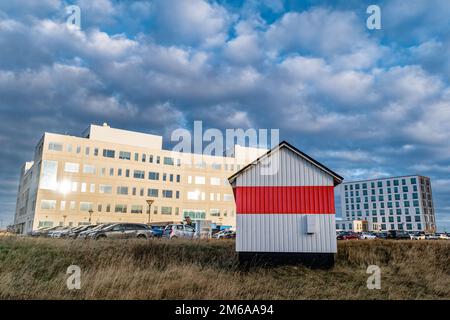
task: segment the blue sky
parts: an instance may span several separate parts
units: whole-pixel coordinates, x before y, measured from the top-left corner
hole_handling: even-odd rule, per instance
[[[23,162],[32,158],[34,146],[44,131],[78,134],[90,123],[107,122],[116,127],[165,135],[166,142],[172,129],[180,127],[190,128],[194,120],[203,120],[204,126],[218,128],[279,128],[282,137],[342,175],[348,180],[418,173],[431,177],[438,227],[450,229],[450,6],[448,0],[330,1],[280,1],[276,0],[220,1],[187,0],[141,1],[85,0],[73,1],[47,0],[0,1],[0,142],[2,149],[0,160],[0,220],[12,222],[20,167]],[[81,8],[81,31],[71,30],[65,26],[65,5],[76,4]],[[380,5],[382,15],[382,30],[366,29],[366,7],[371,4]]]

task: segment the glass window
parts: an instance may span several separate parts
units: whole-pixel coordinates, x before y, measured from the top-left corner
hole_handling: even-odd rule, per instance
[[[143,212],[143,205],[132,205],[131,208],[131,213],[138,214],[144,213]]]
[[[119,159],[130,160],[131,158],[131,154],[130,152],[120,151],[119,154]]]
[[[90,174],[95,174],[95,166],[93,165],[86,165],[86,163],[83,167],[83,173]]]
[[[145,172],[141,170],[134,170],[133,177],[139,179],[144,179],[145,177]]]
[[[52,210],[56,208],[56,200],[41,200],[41,209]]]
[[[115,207],[115,213],[127,213],[127,205],[123,204],[116,204]]]
[[[226,201],[233,201],[234,199],[232,194],[224,194],[223,196],[223,200]]]
[[[115,158],[115,151],[113,150],[107,149],[103,149],[103,157],[114,158]]]
[[[118,186],[117,189],[117,194],[124,195],[128,195],[128,187],[124,186]]]
[[[148,179],[151,180],[159,180],[159,173],[157,172],[150,172],[152,171],[148,172]]]
[[[67,172],[74,173],[78,173],[79,171],[79,165],[78,163],[74,163],[66,162],[64,167],[64,171]]]
[[[60,143],[53,142],[49,142],[48,149],[48,150],[57,151],[62,151],[63,149],[63,145]]]
[[[211,177],[210,180],[210,184],[213,185],[220,185],[221,181],[222,180],[218,177]]]
[[[40,181],[39,187],[42,189],[56,190],[57,186],[57,171],[58,163],[57,161],[43,160],[42,163],[42,175]]]
[[[171,157],[164,157],[163,162],[166,165],[174,165],[174,159]]]
[[[79,207],[80,207],[80,211],[88,211],[92,210],[93,207],[92,202],[80,202]]]
[[[166,215],[171,215],[172,213],[172,207],[162,206],[161,209],[161,214]]]
[[[172,198],[173,196],[173,191],[171,190],[163,190],[162,193],[163,197],[166,198]]]
[[[195,176],[195,184],[205,184],[206,180],[204,176]]]
[[[210,209],[210,215],[213,216],[220,216],[220,209]]]
[[[99,187],[99,193],[107,194],[111,194],[112,192],[112,186],[110,185],[106,185],[100,184]]]
[[[152,197],[158,197],[158,189],[149,188],[147,191],[147,196]]]

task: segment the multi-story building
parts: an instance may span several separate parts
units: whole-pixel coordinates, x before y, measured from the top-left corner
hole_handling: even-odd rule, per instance
[[[435,218],[430,178],[418,175],[406,176],[385,178],[369,180],[348,182],[344,183],[341,188],[341,209],[343,219],[352,220],[364,220],[368,222],[368,231],[402,230],[409,231],[416,231],[435,232],[436,229]]]
[[[91,125],[80,137],[49,133],[45,133],[37,144],[33,162],[27,162],[22,168],[15,215],[15,225],[18,232],[25,233],[38,228],[61,225],[70,226],[93,223],[120,222],[132,222],[151,223],[181,221],[186,218],[210,220],[214,223],[224,226],[235,226],[235,205],[231,187],[227,178],[258,156],[268,150],[262,149],[246,148],[236,145],[232,156],[201,156],[190,153],[178,152],[163,149],[161,136],[116,129],[104,124],[103,126]]]

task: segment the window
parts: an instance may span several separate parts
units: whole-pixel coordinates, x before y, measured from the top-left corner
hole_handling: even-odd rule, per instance
[[[214,163],[211,165],[212,169],[217,170],[221,170],[221,164]]]
[[[233,201],[233,195],[231,194],[224,194],[223,199],[225,201]]]
[[[80,206],[80,211],[88,211],[92,210],[93,207],[92,202],[80,202],[79,208]]]
[[[157,156],[156,161],[157,164],[160,164],[160,156]]]
[[[153,155],[149,155],[149,163],[153,163]]]
[[[60,210],[65,210],[66,205],[66,201],[61,201],[60,204]]]
[[[166,165],[172,165],[173,167],[174,163],[174,159],[170,157],[164,157],[163,163]]]
[[[81,192],[86,192],[86,183],[81,183]]]
[[[112,176],[114,175],[114,168],[110,168],[109,175]]]
[[[56,207],[56,200],[41,200],[41,209],[52,210],[54,210]]]
[[[74,173],[78,173],[79,171],[79,165],[78,163],[74,163],[66,162],[64,167],[64,171],[67,172]]]
[[[128,195],[128,187],[124,186],[118,186],[117,189],[117,194],[122,195]]]
[[[176,191],[176,199],[179,199],[180,197],[180,191]]]
[[[158,197],[158,189],[154,189],[150,188],[147,191],[147,196],[152,197]]]
[[[98,156],[98,153],[99,149],[98,148],[94,148],[94,156]]]
[[[111,158],[115,158],[115,151],[113,150],[107,149],[103,149],[103,157]]]
[[[39,221],[38,227],[40,228],[43,227],[53,227],[53,222],[51,221]]]
[[[161,214],[166,215],[171,215],[172,213],[172,207],[162,206],[161,209]]]
[[[63,145],[60,143],[53,142],[49,142],[48,149],[48,150],[57,151],[62,151],[63,149]]]
[[[90,184],[90,192],[93,193],[95,192],[95,184]]]
[[[210,215],[213,216],[217,217],[220,216],[220,209],[210,209]]]
[[[134,155],[134,160],[137,161],[139,160],[139,155],[140,154],[136,153]]]
[[[200,198],[200,192],[198,191],[189,191],[187,194],[188,201],[189,200],[199,200]]]
[[[118,177],[119,176],[122,176],[122,170],[120,167],[117,172]]]
[[[137,179],[144,179],[145,177],[145,172],[141,170],[134,170],[133,177]]]
[[[85,155],[88,156],[89,156],[90,152],[90,147],[86,147],[85,150]]]
[[[75,201],[70,201],[70,210],[74,210],[76,205]]]
[[[206,182],[206,180],[204,176],[195,176],[195,184],[205,184]]]
[[[163,174],[162,180],[165,181],[167,180],[167,175],[168,174],[164,173]]]
[[[111,194],[112,192],[112,186],[110,185],[106,185],[100,184],[99,187],[99,193],[106,194]]]
[[[132,205],[131,208],[131,213],[138,214],[144,213],[143,212],[143,206],[141,205]]]
[[[119,159],[128,160],[132,159],[131,158],[131,154],[130,152],[120,151],[119,154]]]
[[[124,172],[126,172],[125,176],[128,177],[130,176],[130,169],[126,169],[126,171]]]
[[[146,154],[142,154],[142,162],[146,162]]]
[[[181,177],[178,173],[176,176],[176,182],[179,183],[180,183],[181,179]]]
[[[173,196],[173,191],[171,190],[163,190],[162,193],[163,198],[172,198]]]
[[[127,205],[123,204],[116,204],[115,207],[115,213],[127,213]]]
[[[159,180],[159,173],[157,172],[148,172],[148,179],[151,180]]]
[[[42,163],[42,174],[39,187],[43,189],[55,190],[57,186],[57,171],[58,163],[57,161],[43,160]]]
[[[210,184],[213,185],[220,185],[221,179],[217,177],[211,177],[210,180]]]
[[[83,168],[83,173],[88,174],[95,174],[95,166],[93,165],[84,165]]]

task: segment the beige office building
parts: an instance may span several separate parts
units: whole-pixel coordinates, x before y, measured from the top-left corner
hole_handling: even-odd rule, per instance
[[[236,216],[233,193],[227,178],[242,167],[267,150],[247,148],[236,145],[232,157],[200,156],[189,153],[180,153],[162,149],[162,137],[153,135],[111,128],[105,124],[103,126],[91,125],[80,137],[49,133],[45,133],[37,145],[35,151],[34,161],[26,163],[22,168],[15,215],[15,227],[21,233],[27,233],[38,228],[61,225],[68,226],[114,222],[166,223],[183,221],[188,216],[194,219],[204,219],[223,226],[235,226]],[[151,207],[147,200],[153,200]]]

